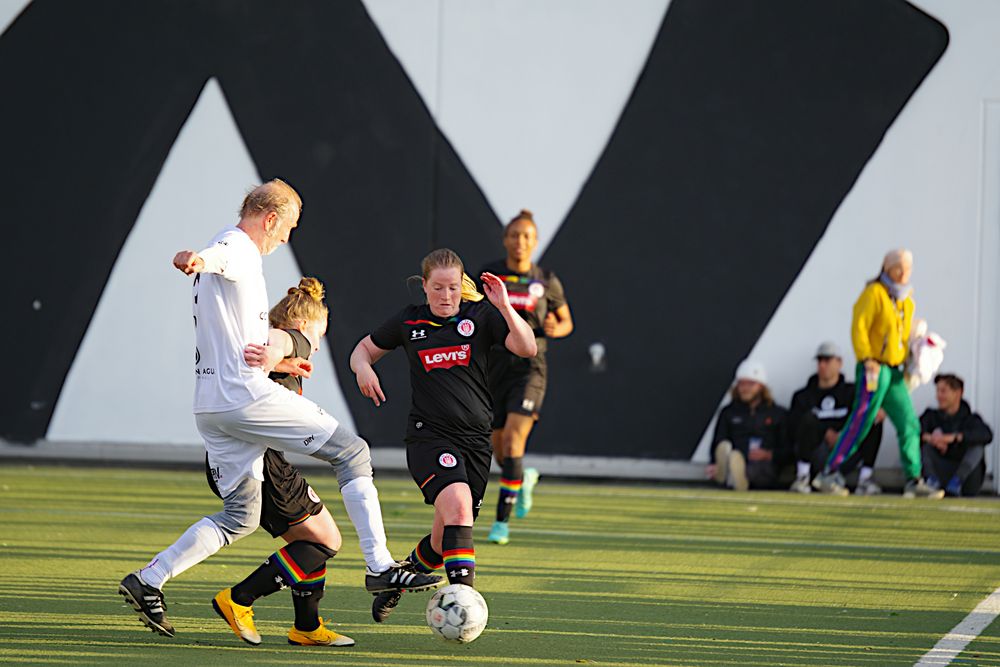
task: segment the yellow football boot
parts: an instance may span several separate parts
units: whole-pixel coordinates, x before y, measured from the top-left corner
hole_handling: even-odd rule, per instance
[[[231,589],[227,588],[216,595],[212,602],[214,608],[218,615],[223,618],[236,635],[247,643],[254,646],[260,645],[261,637],[255,627],[252,607],[239,605],[231,599]]]
[[[294,627],[288,632],[288,643],[293,645],[314,646],[325,646],[346,647],[355,645],[355,641],[349,637],[341,635],[325,627],[323,619],[319,619],[320,624],[317,629],[308,632],[300,630]]]

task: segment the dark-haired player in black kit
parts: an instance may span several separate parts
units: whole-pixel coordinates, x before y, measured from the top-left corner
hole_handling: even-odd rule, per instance
[[[521,359],[499,345],[493,349],[490,358],[490,389],[495,402],[492,439],[494,454],[502,470],[495,521],[487,539],[498,544],[508,544],[511,508],[516,505],[515,511],[518,518],[522,518],[531,510],[533,489],[539,478],[539,472],[533,468],[523,469],[523,458],[528,438],[534,424],[538,420],[545,394],[547,373],[545,354],[548,339],[569,336],[573,329],[573,322],[561,282],[553,272],[532,263],[531,257],[538,244],[537,229],[530,211],[523,210],[506,225],[503,242],[508,255],[482,269],[501,278],[506,284],[513,307],[535,332],[539,354],[530,359]]]
[[[390,351],[401,346],[409,362],[412,400],[406,436],[408,468],[428,504],[435,506],[432,531],[419,542],[409,559],[417,569],[428,573],[443,566],[450,583],[474,585],[475,559],[472,527],[484,497],[491,459],[490,432],[493,405],[489,391],[487,366],[490,348],[499,343],[518,356],[533,357],[537,351],[534,333],[512,306],[503,282],[492,273],[481,276],[488,304],[467,275],[459,257],[449,249],[436,249],[422,261],[422,284],[428,304],[406,307],[359,342],[350,358],[361,393],[377,405],[386,400],[372,365]],[[374,620],[382,622],[399,602],[400,592],[390,590],[376,596],[372,610]]]

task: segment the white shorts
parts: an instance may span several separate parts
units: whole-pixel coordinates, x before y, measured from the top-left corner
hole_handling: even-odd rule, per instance
[[[313,453],[329,440],[338,426],[337,420],[311,401],[276,384],[275,391],[242,408],[226,412],[195,414],[197,428],[204,440],[208,455],[210,471],[221,495],[225,498],[243,479],[250,477],[263,482],[263,454],[267,448],[308,455]]]

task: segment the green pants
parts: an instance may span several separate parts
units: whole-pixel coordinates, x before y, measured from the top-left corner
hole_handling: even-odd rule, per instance
[[[901,464],[907,479],[918,479],[921,475],[920,448],[920,424],[913,407],[901,370],[881,364],[877,386],[873,391],[868,389],[864,364],[859,362],[856,369],[856,393],[851,412],[827,461],[827,470],[836,471],[844,461],[851,458],[872,427],[880,408],[884,410],[896,429],[899,443]]]

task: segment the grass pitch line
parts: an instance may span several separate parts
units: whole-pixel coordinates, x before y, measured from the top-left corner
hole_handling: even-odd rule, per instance
[[[949,664],[975,639],[1000,615],[1000,587],[984,600],[917,662],[913,667],[938,667]]]

